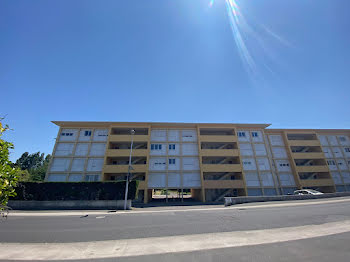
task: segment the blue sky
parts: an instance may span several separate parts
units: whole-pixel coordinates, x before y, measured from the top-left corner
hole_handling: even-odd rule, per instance
[[[256,64],[256,70],[253,75],[246,70],[236,46],[223,0],[216,0],[212,8],[208,7],[209,0],[111,0],[97,1],[85,0],[38,0],[34,1],[18,0],[0,0],[0,113],[13,130],[5,138],[15,143],[15,149],[11,157],[13,161],[26,151],[51,153],[58,129],[50,120],[208,122],[259,123],[272,123],[274,128],[349,128],[350,29],[350,1],[342,0],[236,0],[242,12],[255,33],[241,32]],[[267,28],[283,39],[283,43],[262,28]]]

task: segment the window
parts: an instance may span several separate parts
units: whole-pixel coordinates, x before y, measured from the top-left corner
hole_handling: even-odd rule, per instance
[[[286,167],[284,166],[289,166],[289,163],[280,163],[280,166]]]
[[[169,164],[175,164],[175,159],[169,159]]]
[[[346,140],[346,138],[342,136],[340,136],[338,137],[341,142],[347,141]]]
[[[335,161],[333,160],[327,160],[327,164],[330,165],[335,165]]]
[[[245,137],[245,135],[246,137],[245,132],[238,132],[238,136],[241,137]]]
[[[350,148],[344,148],[345,152],[350,152]]]
[[[175,150],[175,144],[169,144],[169,150]]]
[[[91,131],[85,131],[84,134],[84,136],[91,136]]]
[[[61,133],[62,136],[73,136],[73,133]]]
[[[258,132],[252,132],[252,137],[258,137]]]
[[[162,150],[162,145],[160,144],[151,144],[151,150]]]

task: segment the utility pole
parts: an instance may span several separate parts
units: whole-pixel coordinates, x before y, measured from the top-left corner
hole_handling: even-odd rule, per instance
[[[135,134],[135,130],[133,129],[132,128],[130,132],[131,136],[131,142],[130,151],[129,160],[128,171],[126,181],[125,195],[124,206],[124,210],[126,210],[127,202],[128,192],[129,180],[131,176],[131,170],[133,170],[132,165],[132,161],[131,163],[132,158],[133,140],[133,135]]]

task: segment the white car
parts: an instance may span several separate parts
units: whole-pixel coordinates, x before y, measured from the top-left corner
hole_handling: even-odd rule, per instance
[[[321,195],[324,193],[311,189],[301,189],[303,190],[298,190],[294,191],[294,195]]]

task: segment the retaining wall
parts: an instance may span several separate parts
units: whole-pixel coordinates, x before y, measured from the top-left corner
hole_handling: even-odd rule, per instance
[[[256,196],[234,197],[225,197],[225,206],[230,206],[230,205],[246,203],[255,202],[277,201],[299,200],[308,199],[313,199],[328,198],[337,197],[350,196],[350,192],[342,192],[340,193],[327,193],[320,195],[294,195],[272,196]]]

